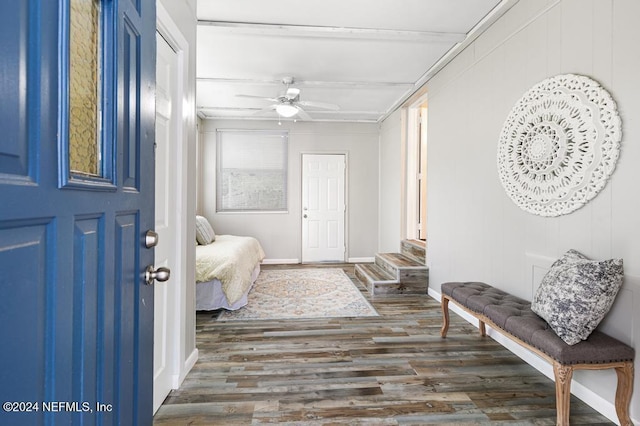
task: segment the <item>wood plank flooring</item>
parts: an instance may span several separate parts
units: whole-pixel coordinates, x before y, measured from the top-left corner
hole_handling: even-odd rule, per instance
[[[489,338],[481,338],[475,328],[452,312],[448,338],[438,337],[442,321],[440,303],[427,296],[370,297],[362,285],[357,285],[379,313],[381,317],[269,321],[217,322],[211,313],[197,313],[197,341],[199,360],[179,390],[173,390],[154,418],[154,425],[244,425],[276,423],[294,425],[337,425],[515,424],[555,425],[555,397],[553,382]],[[571,402],[571,424],[611,424],[607,419],[573,396]],[[322,265],[329,267],[342,267],[356,283],[352,265]],[[264,265],[264,269],[293,267]]]

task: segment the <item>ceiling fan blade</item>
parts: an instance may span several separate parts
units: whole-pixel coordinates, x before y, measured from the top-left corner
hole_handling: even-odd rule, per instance
[[[291,87],[287,89],[285,96],[287,99],[292,100],[299,96],[300,92],[300,89]]]
[[[239,97],[249,98],[265,100],[273,102],[278,102],[278,99],[274,98],[270,98],[261,96],[250,95],[242,94],[237,94],[234,96]]]
[[[297,105],[295,106],[298,110],[298,114],[297,114],[302,120],[307,121],[312,121],[312,119],[306,111],[299,106]]]
[[[270,105],[270,106],[263,108],[257,111],[250,115],[256,116],[254,115],[262,115],[266,113],[274,111],[276,107],[276,105]]]
[[[330,110],[336,111],[340,109],[338,105],[328,103],[309,101],[299,101],[298,104],[304,106]]]

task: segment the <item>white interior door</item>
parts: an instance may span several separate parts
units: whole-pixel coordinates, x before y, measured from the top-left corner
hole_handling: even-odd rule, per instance
[[[339,154],[303,154],[302,190],[302,262],[308,262],[345,261],[345,173],[346,169],[345,155]]]
[[[177,156],[177,109],[173,104],[173,99],[177,99],[178,56],[161,35],[156,34],[157,42],[156,91],[156,175],[155,230],[158,234],[158,244],[155,248],[155,267],[166,266],[176,271],[174,262],[177,257],[175,252],[177,227],[177,182],[180,181],[175,163]],[[175,301],[178,297],[177,293],[176,276],[165,282],[155,282],[154,287],[155,305],[154,314],[154,414],[172,389],[173,379],[174,349],[178,344],[174,335]]]

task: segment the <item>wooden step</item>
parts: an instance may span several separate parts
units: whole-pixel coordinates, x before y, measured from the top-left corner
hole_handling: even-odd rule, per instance
[[[375,257],[375,264],[384,269],[390,274],[400,279],[399,272],[405,270],[428,270],[424,263],[420,263],[418,260],[400,253],[378,253]]]
[[[394,293],[395,288],[400,285],[399,281],[395,279],[395,277],[389,274],[385,269],[381,268],[375,264],[357,264],[355,267],[355,275],[365,286],[370,294],[374,296],[384,294]]]
[[[355,267],[355,273],[358,278],[364,283],[375,284],[389,284],[398,283],[397,279],[389,273],[384,269],[375,264],[357,264]]]
[[[384,269],[375,264],[357,264],[355,267],[355,275],[365,286],[372,296],[398,295],[401,294],[426,294],[426,289],[425,284],[421,282],[419,285],[412,285],[412,283],[402,283]]]
[[[429,271],[427,266],[415,259],[400,253],[377,253],[375,259],[375,263],[397,279],[400,285],[392,291],[391,289],[387,289],[387,294],[426,294],[428,287],[428,279]]]
[[[415,259],[421,263],[426,265],[426,242],[419,240],[403,240],[401,243],[401,253],[407,256]]]
[[[362,281],[372,295],[426,294],[428,286],[428,268],[417,260],[400,253],[376,253],[375,264],[360,264],[356,265],[355,270],[356,277]]]

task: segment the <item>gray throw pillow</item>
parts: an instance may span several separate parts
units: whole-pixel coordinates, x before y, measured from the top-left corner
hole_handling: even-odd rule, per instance
[[[574,250],[569,250],[560,259],[556,260],[542,280],[532,302],[531,309],[546,321],[556,334],[569,345],[573,345],[587,338],[597,326],[609,311],[623,282],[623,259],[613,259],[601,261],[590,260],[580,253]]]
[[[202,216],[196,216],[196,240],[199,244],[204,245],[210,244],[214,241],[216,236],[214,231],[208,220]]]

